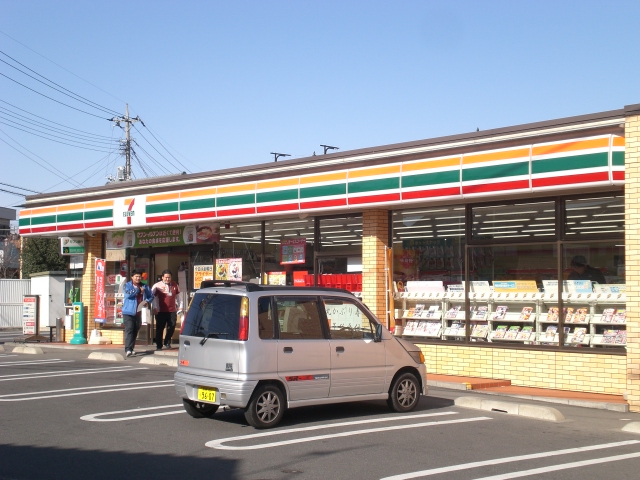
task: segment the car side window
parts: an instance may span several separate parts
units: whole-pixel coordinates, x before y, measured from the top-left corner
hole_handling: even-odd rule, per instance
[[[276,301],[280,334],[280,339],[323,339],[324,337],[318,306],[318,302],[317,297],[277,297]]]
[[[323,302],[330,333],[332,339],[374,339],[375,326],[358,304],[348,299],[324,297]]]
[[[258,321],[259,339],[271,339],[275,338],[274,333],[274,316],[272,300],[272,296],[267,296],[258,298]]]

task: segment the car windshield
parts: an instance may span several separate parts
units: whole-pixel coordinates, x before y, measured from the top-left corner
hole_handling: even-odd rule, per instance
[[[238,340],[241,300],[242,296],[211,293],[199,293],[195,295],[188,312],[183,331],[183,335],[210,338],[217,338],[227,340]]]

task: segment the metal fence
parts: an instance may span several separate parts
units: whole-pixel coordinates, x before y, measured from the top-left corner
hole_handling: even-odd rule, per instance
[[[18,327],[22,327],[22,309],[23,295],[30,295],[31,285],[30,280],[10,279],[0,279],[0,328]]]

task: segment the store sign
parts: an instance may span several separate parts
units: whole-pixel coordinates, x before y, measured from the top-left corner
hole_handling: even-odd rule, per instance
[[[105,293],[105,276],[106,260],[97,258],[95,260],[95,322],[102,323],[106,323]]]
[[[115,227],[126,228],[128,227],[141,226],[146,224],[146,195],[139,195],[131,197],[115,199],[113,207],[113,222]]]
[[[267,284],[270,285],[286,285],[286,272],[268,272],[267,277]]]
[[[230,259],[216,259],[216,264],[215,279],[218,280],[242,281],[242,258],[232,258]]]
[[[185,244],[208,244],[218,242],[220,241],[220,227],[219,223],[209,223],[205,224],[192,225],[184,227],[183,239]]]
[[[84,254],[85,250],[85,245],[83,237],[60,237],[61,245],[61,254],[66,256],[73,255]]]
[[[194,265],[194,289],[199,289],[203,281],[208,280],[214,280],[214,265]]]
[[[527,281],[493,281],[494,292],[538,292],[537,281],[529,280]]]
[[[37,306],[38,298],[35,296],[25,296],[23,299],[23,313],[22,317],[23,333],[25,335],[38,335],[37,322],[37,316],[38,304]]]
[[[282,240],[280,244],[280,250],[281,258],[280,265],[291,264],[304,264],[306,261],[306,238],[297,238],[295,239]]]
[[[135,230],[134,241],[133,248],[152,246],[179,246],[185,243],[183,239],[184,227],[176,227],[157,228],[140,230]]]
[[[120,230],[116,231],[111,231],[107,232],[106,239],[106,250],[116,250],[128,248],[132,248],[134,244],[134,231],[130,230]]]

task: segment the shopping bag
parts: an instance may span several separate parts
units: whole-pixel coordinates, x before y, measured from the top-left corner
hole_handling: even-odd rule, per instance
[[[151,323],[151,315],[150,308],[146,306],[141,308],[140,313],[141,311],[141,321],[142,325],[146,325]]]

